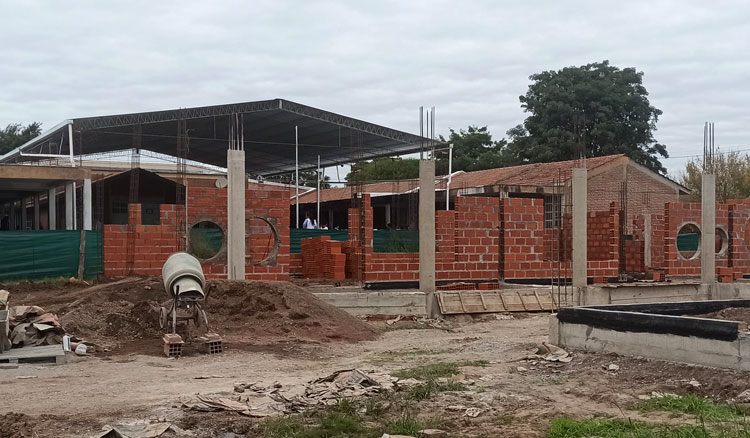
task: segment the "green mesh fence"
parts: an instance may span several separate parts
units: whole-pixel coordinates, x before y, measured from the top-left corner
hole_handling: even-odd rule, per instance
[[[322,236],[330,236],[333,241],[348,241],[348,230],[326,230],[304,229],[300,229],[292,228],[290,231],[290,253],[301,253],[301,240],[307,238],[312,238]]]
[[[676,243],[678,251],[683,252],[697,252],[699,245],[699,234],[686,233],[684,234],[678,234],[676,238]]]
[[[216,255],[221,249],[223,242],[223,233],[220,228],[200,227],[193,227],[190,231],[190,252],[197,257],[201,259],[208,259]]]
[[[77,276],[80,256],[80,240],[81,232],[76,230],[53,230],[49,231],[6,231],[0,232],[0,280],[36,280],[48,278],[67,277]],[[94,277],[102,271],[102,235],[100,231],[86,231],[86,240],[84,275],[88,278]]]
[[[419,252],[419,232],[410,230],[375,230],[373,233],[373,248],[375,253],[392,253],[415,252]]]

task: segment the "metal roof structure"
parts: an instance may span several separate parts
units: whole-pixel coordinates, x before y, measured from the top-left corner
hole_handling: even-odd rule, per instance
[[[231,129],[243,133],[246,158],[246,172],[251,175],[266,176],[290,172],[295,169],[295,127],[298,127],[299,165],[300,170],[317,168],[318,154],[323,167],[386,156],[402,155],[438,147],[438,143],[430,139],[281,99],[221,105],[73,119],[64,121],[35,139],[0,157],[0,164],[29,162],[51,157],[109,152],[128,149],[143,149],[177,157],[180,138],[186,140],[185,159],[225,167]],[[177,131],[183,120],[184,132]],[[71,131],[73,147],[69,148]]]

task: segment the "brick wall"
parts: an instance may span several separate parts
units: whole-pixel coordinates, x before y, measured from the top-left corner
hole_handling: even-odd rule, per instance
[[[667,275],[676,277],[685,276],[700,276],[701,272],[700,256],[688,260],[678,254],[676,243],[676,238],[679,228],[686,223],[694,223],[701,227],[701,203],[666,203],[664,217],[664,236],[663,243],[664,265]],[[716,204],[716,226],[728,230],[729,206],[725,204]],[[728,267],[728,254],[716,258],[716,268]]]
[[[282,187],[259,184],[249,184],[246,189],[246,278],[261,280],[288,280],[290,260],[289,245],[289,191]],[[108,276],[127,275],[130,271],[127,258],[129,241],[132,237],[136,255],[132,268],[132,273],[143,275],[159,275],[164,262],[169,255],[184,248],[177,231],[179,223],[184,222],[185,208],[165,204],[161,206],[161,225],[140,225],[140,204],[131,204],[129,208],[129,225],[104,225],[104,273]],[[215,222],[225,232],[223,247],[216,256],[201,262],[206,278],[226,278],[227,188],[217,188],[213,179],[189,179],[187,187],[187,227],[201,221]],[[279,240],[278,245],[269,223],[277,230]]]

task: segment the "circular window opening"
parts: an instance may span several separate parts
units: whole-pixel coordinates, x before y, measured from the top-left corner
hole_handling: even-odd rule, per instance
[[[189,239],[189,250],[191,254],[200,259],[206,260],[215,257],[220,251],[222,247],[224,238],[224,234],[220,226],[213,222],[209,221],[202,221],[193,225],[190,230]]]
[[[687,260],[692,260],[698,257],[699,253],[701,234],[700,230],[696,224],[692,223],[688,223],[681,226],[678,230],[676,241],[677,250],[680,257]]]
[[[720,257],[726,255],[728,248],[728,236],[725,230],[721,228],[715,228],[715,254]]]

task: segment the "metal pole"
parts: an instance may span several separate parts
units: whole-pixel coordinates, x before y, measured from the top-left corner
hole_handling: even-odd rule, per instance
[[[453,145],[452,142],[449,146],[449,152],[448,173],[448,177],[446,185],[446,210],[449,210],[450,188],[451,181],[452,177],[452,157]]]
[[[321,184],[320,161],[320,155],[318,155],[317,176],[317,225],[319,229],[320,227],[320,192]]]
[[[68,124],[69,146],[69,156],[71,167],[75,167],[74,159],[73,146],[73,132],[72,123]]]
[[[296,203],[295,201],[296,209],[296,228],[299,228],[299,176],[298,153],[298,126],[295,126],[295,187],[295,197]]]

